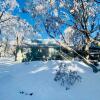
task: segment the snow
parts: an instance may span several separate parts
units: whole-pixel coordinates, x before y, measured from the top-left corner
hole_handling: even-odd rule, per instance
[[[39,61],[35,61],[28,63],[17,63],[12,61],[8,63],[7,64],[7,60],[2,59],[2,61],[0,58],[0,100],[99,100],[100,92],[100,73],[94,74],[96,73],[93,73],[91,68],[86,65],[82,62],[72,61],[63,61],[65,63],[68,65],[68,68],[73,70],[78,71],[78,73],[82,78],[82,82],[78,83],[74,85],[68,90],[66,92],[65,87],[64,87],[59,84],[59,82],[55,82],[54,79],[55,73],[59,65],[62,61],[46,61],[45,62]],[[24,93],[22,94],[19,92],[23,91]],[[31,93],[33,93],[33,95],[27,95]]]

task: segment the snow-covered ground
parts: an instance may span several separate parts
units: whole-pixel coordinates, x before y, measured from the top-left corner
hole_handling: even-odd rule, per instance
[[[93,73],[91,68],[84,64],[85,63],[74,61],[68,61],[64,62],[69,66],[69,68],[79,71],[78,72],[82,78],[82,80],[81,82],[76,84],[66,91],[64,87],[59,84],[59,82],[55,82],[54,79],[55,73],[57,68],[61,62],[62,61],[48,61],[44,62],[40,61],[35,61],[28,64],[26,63],[16,63],[12,61],[7,61],[3,59],[4,60],[0,60],[0,100],[99,100],[100,98],[100,73],[94,74],[96,73]],[[32,93],[33,93],[33,95],[29,95]]]

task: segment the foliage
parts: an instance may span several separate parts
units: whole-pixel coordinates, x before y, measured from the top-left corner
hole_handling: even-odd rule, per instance
[[[25,11],[32,15],[32,16],[34,20],[37,16],[38,18],[38,22],[40,23],[36,23],[35,27],[42,23],[44,26],[45,30],[49,35],[50,37],[55,38],[59,37],[59,38],[64,40],[67,44],[68,39],[71,38],[69,39],[73,42],[74,46],[76,46],[80,47],[81,43],[82,43],[83,46],[86,38],[88,42],[91,40],[90,35],[96,33],[99,31],[99,26],[98,28],[99,22],[98,23],[99,15],[99,4],[93,0],[30,0],[26,0],[25,4],[26,4],[24,8],[22,8],[26,10]],[[65,36],[64,35],[62,31],[61,32],[63,25],[66,29],[65,30],[65,34],[67,34],[67,37]],[[68,36],[69,27],[70,28],[75,31],[73,32],[71,31]],[[70,33],[74,33],[71,36],[70,38]]]
[[[29,36],[31,37],[33,35],[34,37],[34,31],[31,25],[27,22],[26,21],[19,18],[8,13],[5,13],[4,16],[2,16],[1,20],[4,20],[10,18],[12,19],[7,20],[4,22],[0,23],[1,35],[2,33],[3,38],[10,40],[16,40],[17,36],[20,42],[21,41],[26,37],[30,37]]]
[[[19,10],[20,10],[20,8],[18,2],[15,0],[0,0],[0,42],[3,41],[1,42],[5,43],[5,41],[9,41],[5,44],[7,45],[14,46],[22,45],[24,40],[30,39],[30,40],[34,38],[34,36],[37,36],[37,34],[35,33],[33,28],[32,25],[29,24],[26,20],[22,19],[19,17],[14,15],[13,12],[14,14],[16,9]],[[12,51],[12,52],[16,52],[16,47],[14,47]],[[12,48],[9,48],[9,52],[10,50]]]
[[[58,54],[54,54],[48,59],[51,60],[63,60],[62,56]]]
[[[27,58],[23,59],[23,62],[33,61],[38,60],[43,60],[44,53],[39,51],[41,50],[40,49],[36,47],[31,47],[29,52],[27,54],[26,52],[26,57]]]
[[[61,85],[66,87],[66,90],[71,89],[69,88],[75,84],[75,83],[80,82],[81,82],[81,77],[82,76],[78,75],[77,71],[74,71],[70,69],[70,71],[67,67],[66,64],[61,63],[61,65],[60,65],[58,70],[57,71],[54,79],[55,81],[59,81],[61,84]]]

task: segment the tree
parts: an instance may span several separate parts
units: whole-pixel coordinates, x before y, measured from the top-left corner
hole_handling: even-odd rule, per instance
[[[48,35],[56,40],[56,38],[60,38],[61,37],[65,43],[66,44],[67,44],[66,41],[67,41],[61,29],[62,29],[63,26],[66,26],[66,28],[70,26],[74,29],[75,33],[78,33],[78,36],[82,36],[82,41],[84,42],[85,40],[85,51],[89,50],[89,46],[92,40],[93,41],[95,40],[92,38],[91,37],[92,34],[94,34],[99,31],[99,24],[100,24],[98,20],[99,16],[99,5],[97,1],[91,0],[31,0],[29,1],[25,0],[26,3],[24,11],[30,13],[34,20],[37,16],[38,18],[40,23],[36,23],[38,24],[43,23],[43,24]],[[97,71],[97,69],[94,65],[94,67],[92,67],[94,71]],[[86,59],[82,57],[85,61],[89,63]],[[77,34],[73,34],[72,36],[76,35],[77,37]],[[73,50],[76,54],[77,52]],[[68,50],[68,47],[67,48]]]
[[[0,23],[2,23],[8,20],[12,19],[12,17],[3,18],[2,20],[2,17],[6,14],[4,13],[9,12],[11,15],[12,13],[13,12],[15,8],[19,6],[16,0],[0,0]]]
[[[27,4],[25,7],[26,12],[29,12],[32,16],[34,18],[38,17],[36,16],[41,16],[39,21],[42,19],[43,19],[44,26],[48,27],[47,28],[46,30],[48,34],[48,30],[50,35],[56,36],[62,34],[61,30],[60,30],[62,25],[65,25],[66,27],[70,26],[75,30],[75,34],[76,32],[84,35],[84,39],[86,39],[86,44],[88,44],[91,40],[91,34],[95,33],[95,32],[99,31],[99,21],[98,23],[99,14],[98,16],[99,10],[99,4],[96,2],[92,0],[60,0],[30,0],[30,2],[29,2],[26,0],[26,4]],[[38,24],[40,24],[39,22]]]
[[[14,18],[12,16],[8,16],[8,13],[7,12],[9,12],[11,15],[15,8],[18,7],[18,3],[16,2],[16,0],[0,0],[0,33],[1,33],[1,38],[2,38],[2,32],[1,29],[2,27],[1,27],[3,25],[3,23],[5,23],[6,21],[8,21]],[[6,42],[6,45],[7,45],[8,38],[6,37],[6,40],[7,40]],[[5,46],[5,50],[6,50],[6,46]],[[4,24],[5,25],[5,24]],[[1,40],[2,40],[2,39]]]
[[[0,40],[4,40],[5,38],[5,53],[7,50],[8,52],[7,47],[9,47],[8,45],[11,40],[16,40],[16,45],[15,49],[18,45],[22,44],[21,43],[24,39],[26,37],[34,37],[33,34],[34,34],[32,26],[27,22],[26,21],[21,19],[18,17],[13,15],[14,10],[17,8],[19,9],[19,6],[16,0],[0,0],[0,30],[1,38],[4,38]],[[20,41],[20,44],[19,43]]]
[[[35,34],[36,35],[34,32],[33,28],[32,27],[29,23],[24,20],[23,20],[18,17],[11,15],[8,13],[6,13],[5,16],[2,17],[2,19],[6,17],[11,17],[9,18],[13,17],[13,19],[8,20],[2,23],[0,23],[1,33],[3,35],[3,39],[4,37],[6,41],[7,40],[6,44],[7,46],[8,42],[12,42],[10,41],[15,40],[13,41],[17,43],[14,43],[16,49],[19,45],[22,45],[23,44],[23,40],[27,40],[25,39],[32,37],[33,39]],[[6,51],[7,47],[6,45],[5,51]],[[17,55],[17,51],[16,53],[13,54]],[[13,51],[14,52],[17,50]]]

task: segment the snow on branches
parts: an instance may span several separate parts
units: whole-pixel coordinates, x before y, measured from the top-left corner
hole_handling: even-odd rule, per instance
[[[0,10],[1,12],[10,11],[14,10],[17,6],[19,6],[16,0],[0,0]]]
[[[31,15],[35,17],[36,16],[41,15],[39,14],[43,15],[46,14],[49,8],[50,8],[49,1],[47,0],[25,0],[25,4],[22,10],[22,11],[30,13]]]
[[[27,22],[24,20],[23,20],[16,16],[14,16],[8,13],[4,13],[6,14],[1,18],[0,28],[1,30],[1,34],[2,34],[4,38],[13,39],[17,37],[19,37],[21,41],[22,40],[24,39],[22,38],[29,37],[30,36],[31,38],[34,33],[35,35],[33,27]],[[8,19],[10,20],[7,20]],[[3,21],[5,22],[2,22]]]

